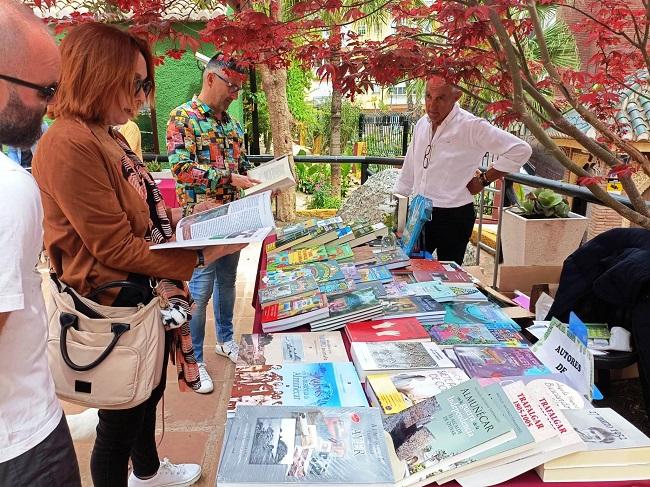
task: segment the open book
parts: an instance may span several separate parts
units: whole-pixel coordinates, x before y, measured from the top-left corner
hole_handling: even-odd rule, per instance
[[[251,197],[242,199],[198,213],[187,216],[179,221],[176,228],[176,241],[154,245],[150,249],[183,248],[199,248],[218,245],[247,243],[263,241],[266,236],[272,231],[275,225],[271,207],[271,192],[267,191]]]
[[[284,155],[247,171],[247,176],[262,181],[261,183],[247,189],[242,190],[245,196],[257,194],[264,191],[273,190],[280,191],[285,190],[295,185],[296,183],[289,164],[288,156]]]

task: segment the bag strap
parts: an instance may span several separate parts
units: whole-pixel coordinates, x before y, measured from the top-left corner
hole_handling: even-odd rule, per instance
[[[59,320],[61,325],[60,349],[64,362],[72,369],[79,372],[87,371],[92,369],[102,363],[113,350],[122,334],[130,329],[130,325],[126,323],[111,323],[111,331],[114,335],[111,341],[104,351],[92,363],[85,365],[79,365],[72,361],[68,353],[67,346],[67,333],[70,328],[78,329],[78,317],[70,313],[64,312],[60,314]]]
[[[71,288],[58,279],[58,278],[54,272],[50,272],[50,277],[55,284],[59,292],[68,294],[72,298],[74,305],[75,309],[85,315],[89,318],[94,319],[105,319],[106,317],[82,302],[76,292]]]
[[[103,292],[109,289],[118,288],[129,288],[134,290],[138,292],[140,296],[140,302],[144,304],[149,290],[140,284],[125,280],[121,280],[117,281],[112,281],[101,285],[96,288],[88,294],[88,298],[94,301],[97,296]]]

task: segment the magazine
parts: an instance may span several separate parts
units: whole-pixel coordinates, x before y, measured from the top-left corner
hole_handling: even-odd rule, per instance
[[[149,248],[153,249],[186,248],[202,248],[207,246],[261,242],[274,228],[275,224],[271,208],[271,192],[267,191],[256,195],[231,202],[199,213],[193,214],[181,219],[176,226],[176,241],[154,245]]]
[[[282,191],[292,187],[296,184],[289,162],[288,156],[284,155],[247,171],[247,176],[261,181],[261,183],[249,188],[243,190],[244,196],[251,196],[262,192],[271,190]]]

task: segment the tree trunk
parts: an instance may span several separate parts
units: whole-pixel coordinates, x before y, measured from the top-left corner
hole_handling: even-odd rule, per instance
[[[333,156],[337,156],[341,155],[341,113],[342,95],[340,90],[338,81],[335,74],[332,78],[332,93],[331,100],[330,129],[329,154]],[[331,187],[331,195],[337,198],[341,198],[341,168],[340,164],[331,164],[331,177],[330,181]],[[331,60],[332,65],[337,67],[340,62],[340,55],[336,46],[334,50]],[[335,44],[339,44],[336,40],[340,34],[340,27],[334,27],[332,30],[332,36]]]
[[[333,88],[331,100],[331,120],[330,124],[331,128],[329,155],[336,156],[341,155],[341,113],[342,95],[339,89]],[[341,198],[341,164],[331,164],[331,193],[333,197]]]
[[[262,79],[262,85],[267,98],[273,145],[273,152],[275,156],[288,154],[292,173],[296,175],[293,158],[292,139],[291,129],[292,117],[289,110],[287,94],[287,69],[270,70],[266,65],[260,65],[259,68]],[[296,200],[295,189],[291,188],[280,193],[276,200],[276,220],[283,222],[291,221],[295,218]]]
[[[411,81],[406,81],[405,84],[406,94],[407,108],[407,112],[410,117],[415,121],[415,106],[413,98],[413,94],[411,88]]]

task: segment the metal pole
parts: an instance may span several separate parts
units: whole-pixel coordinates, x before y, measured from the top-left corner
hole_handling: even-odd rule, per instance
[[[249,74],[250,90],[253,95],[251,116],[252,128],[252,139],[250,142],[250,154],[258,155],[260,154],[259,135],[259,119],[256,96],[257,94],[256,71],[253,65],[249,69]]]
[[[402,135],[402,155],[405,156],[407,152],[408,148],[408,144],[409,128],[410,124],[409,119],[405,117],[402,123],[403,132]]]
[[[502,223],[504,210],[504,206],[505,198],[501,195],[499,206],[498,215],[497,233],[496,240],[496,245],[494,261],[493,278],[493,288],[496,288],[499,268],[499,263],[501,255],[501,237]]]
[[[476,265],[480,265],[480,257],[482,230],[483,222],[484,196],[485,190],[482,190],[480,194],[479,203],[479,218],[477,236],[477,246],[475,255]]]

